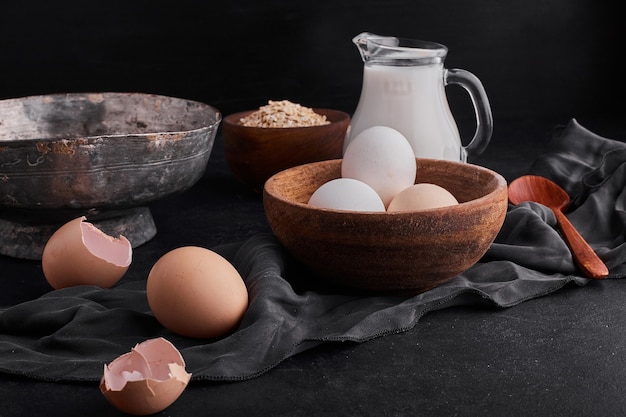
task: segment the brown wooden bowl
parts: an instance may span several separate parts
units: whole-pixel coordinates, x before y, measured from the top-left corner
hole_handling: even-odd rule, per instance
[[[460,204],[455,206],[410,212],[357,212],[316,208],[307,204],[309,197],[321,185],[340,176],[341,159],[308,164],[285,170],[273,176],[265,183],[263,197],[267,219],[276,237],[295,258],[324,278],[338,285],[368,290],[418,293],[435,287],[446,282],[473,266],[487,251],[503,224],[507,208],[507,183],[502,176],[488,169],[466,163],[417,158],[417,171],[416,182],[430,182],[446,188],[456,197]]]
[[[239,120],[253,112],[252,110],[232,114],[225,117],[222,123],[222,134],[224,142],[226,160],[232,172],[239,180],[260,190],[267,179],[274,174],[288,168],[312,162],[341,158],[343,150],[343,143],[350,120],[350,116],[345,112],[329,109],[314,108],[314,112],[326,116],[331,123],[323,126],[279,128],[247,127],[240,124]]]

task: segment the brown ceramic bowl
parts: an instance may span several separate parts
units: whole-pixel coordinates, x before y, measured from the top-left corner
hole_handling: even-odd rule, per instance
[[[430,182],[446,188],[458,199],[459,205],[422,211],[383,213],[345,211],[316,208],[307,204],[309,198],[316,189],[327,181],[340,177],[341,159],[308,164],[285,170],[271,177],[264,185],[264,206],[268,221],[276,237],[294,257],[322,277],[342,286],[368,290],[416,293],[433,288],[448,281],[471,267],[485,254],[502,226],[507,208],[507,184],[502,176],[485,168],[465,163],[417,158],[417,182]]]
[[[329,109],[314,108],[314,112],[326,116],[331,123],[326,125],[309,127],[274,128],[254,127],[247,127],[240,124],[239,120],[255,110],[250,110],[229,115],[224,118],[222,128],[226,160],[232,172],[239,180],[260,190],[267,179],[274,174],[288,168],[312,162],[340,158],[343,150],[343,143],[350,120],[350,116],[345,112]]]

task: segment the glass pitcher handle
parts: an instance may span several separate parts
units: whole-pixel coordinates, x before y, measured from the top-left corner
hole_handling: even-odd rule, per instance
[[[463,148],[469,158],[473,158],[481,154],[486,148],[491,138],[493,130],[493,121],[492,114],[488,98],[481,82],[475,75],[468,71],[461,69],[447,69],[444,74],[444,85],[453,84],[457,84],[464,88],[469,94],[475,110],[476,122],[476,131],[471,141]]]

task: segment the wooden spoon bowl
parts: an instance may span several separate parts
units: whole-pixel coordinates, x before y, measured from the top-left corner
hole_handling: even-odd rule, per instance
[[[604,263],[569,221],[564,213],[570,203],[570,198],[566,191],[554,182],[544,177],[532,175],[525,175],[514,180],[509,186],[509,199],[513,205],[528,201],[536,202],[544,205],[554,212],[558,225],[567,244],[570,249],[575,262],[583,274],[589,278],[598,279],[605,278],[609,273],[608,269]]]
[[[341,160],[312,163],[285,170],[268,179],[264,188],[264,203],[267,219],[276,237],[292,255],[322,278],[339,285],[367,290],[418,293],[445,283],[474,265],[486,252],[503,224],[507,208],[507,186],[503,177],[488,169],[465,163],[417,158],[417,182],[430,182],[444,187],[456,197],[460,205],[413,212],[357,212],[317,208],[306,204],[312,193],[325,182],[340,177]]]

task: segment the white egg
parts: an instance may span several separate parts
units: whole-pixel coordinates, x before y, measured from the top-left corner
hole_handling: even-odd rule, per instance
[[[324,208],[340,210],[381,212],[385,210],[385,206],[377,192],[368,185],[360,181],[349,178],[338,178],[325,183],[316,190],[311,196],[308,203],[313,206]]]
[[[404,189],[414,184],[416,173],[416,160],[412,147],[406,138],[399,132],[392,128],[384,126],[375,126],[364,130],[355,137],[347,147],[343,157],[341,175],[345,178],[351,178],[362,181],[372,187],[380,196],[385,206],[389,204],[395,195]]]

